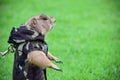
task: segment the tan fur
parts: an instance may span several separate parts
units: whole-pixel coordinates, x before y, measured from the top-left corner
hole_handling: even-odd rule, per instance
[[[50,61],[42,51],[31,51],[33,52],[29,53],[28,57],[28,61],[33,64],[42,68],[43,68],[43,69],[48,67],[56,70],[61,71],[61,69],[51,62]]]
[[[30,29],[31,29],[35,30],[43,35],[46,35],[52,28],[53,27],[56,20],[52,17],[42,14],[38,16],[35,16],[29,19],[25,24],[26,25],[30,27]],[[46,19],[48,20],[45,20]]]
[[[25,24],[30,29],[34,30],[40,33],[45,36],[52,28],[55,22],[55,19],[52,17],[42,14],[38,16],[35,16],[29,19]],[[28,62],[30,62],[30,63],[43,68],[48,68],[46,67],[52,68],[56,70],[60,71],[62,70],[50,61],[51,60],[53,60],[59,63],[60,62],[61,62],[58,58],[54,56],[49,52],[48,53],[47,57],[44,52],[40,51],[33,51],[29,53],[28,56]]]

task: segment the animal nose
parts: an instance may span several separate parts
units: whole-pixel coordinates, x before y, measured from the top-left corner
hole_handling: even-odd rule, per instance
[[[54,17],[51,17],[51,19],[55,24],[56,20]]]

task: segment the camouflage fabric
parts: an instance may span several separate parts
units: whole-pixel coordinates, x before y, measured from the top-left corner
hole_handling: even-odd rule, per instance
[[[43,51],[47,56],[48,51],[48,47],[47,44],[44,39],[44,36],[37,32],[33,30],[31,30],[25,26],[23,25],[21,26],[19,27],[21,28],[13,28],[10,35],[8,42],[8,43],[13,44],[15,49],[16,49],[14,56],[14,60],[13,75],[13,80],[47,80],[46,73],[46,69],[43,69],[36,66],[28,63],[26,59],[27,59],[27,54],[32,51],[37,50]]]

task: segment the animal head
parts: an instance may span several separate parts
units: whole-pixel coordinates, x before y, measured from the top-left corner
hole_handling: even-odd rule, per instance
[[[43,35],[45,35],[53,28],[54,24],[56,21],[54,18],[43,14],[42,14],[38,16],[35,16],[29,19],[25,24],[26,25],[30,27],[30,29],[34,30],[42,34]]]

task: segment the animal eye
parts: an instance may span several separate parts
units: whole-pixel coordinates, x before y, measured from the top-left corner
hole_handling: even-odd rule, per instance
[[[48,18],[44,18],[46,17],[42,18],[42,20],[48,20]]]

